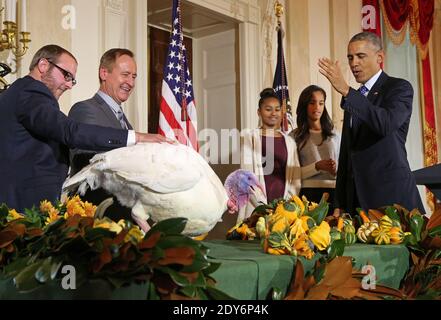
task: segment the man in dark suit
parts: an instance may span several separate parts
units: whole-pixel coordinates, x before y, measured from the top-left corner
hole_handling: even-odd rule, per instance
[[[366,209],[377,208],[388,205],[399,204],[410,210],[417,208],[424,214],[424,208],[408,163],[405,145],[412,111],[413,89],[410,83],[403,79],[390,77],[382,71],[381,67],[384,60],[384,53],[381,40],[377,35],[369,32],[363,32],[354,36],[350,41],[348,47],[348,59],[351,70],[357,82],[362,85],[358,90],[351,88],[344,79],[338,61],[334,62],[326,58],[320,59],[318,64],[321,72],[330,82],[335,89],[343,96],[341,106],[344,111],[344,119],[336,188],[336,206],[350,213],[355,213],[355,208],[360,207]]]
[[[60,110],[58,102],[59,97],[67,90],[71,89],[76,83],[75,77],[77,68],[77,62],[74,56],[66,50],[56,45],[47,45],[38,50],[31,62],[29,75],[14,82],[0,97],[0,203],[6,203],[10,208],[14,208],[19,211],[37,205],[43,200],[54,201],[60,197],[62,185],[67,175],[68,165],[68,147],[105,151],[141,142],[160,142],[168,140],[158,135],[143,134],[128,130],[109,128],[79,123],[66,117]]]
[[[132,129],[131,125],[127,119],[123,111],[122,105],[130,96],[135,86],[135,82],[137,74],[137,69],[133,54],[130,50],[119,48],[114,48],[105,52],[101,58],[99,68],[99,76],[100,86],[98,92],[90,99],[76,103],[70,110],[68,117],[79,122],[96,125],[104,126],[113,128]],[[70,150],[71,175],[75,174],[85,166],[89,164],[89,160],[98,152],[90,150],[82,150],[77,148]],[[114,220],[125,219],[131,219],[130,209],[120,205],[116,197],[113,197],[113,204],[106,209],[106,215]],[[93,191],[88,190],[82,198],[97,205],[103,201],[112,196],[103,189],[98,189]]]

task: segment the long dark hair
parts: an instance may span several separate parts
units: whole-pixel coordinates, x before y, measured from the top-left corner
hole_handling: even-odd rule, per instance
[[[303,90],[299,97],[296,111],[297,119],[297,127],[294,132],[294,137],[300,151],[304,147],[310,135],[309,129],[308,116],[307,112],[308,106],[312,98],[313,93],[318,91],[322,93],[326,103],[326,94],[325,90],[318,86],[314,85],[310,85]],[[329,137],[333,137],[334,135],[333,130],[334,126],[330,117],[328,113],[325,105],[322,116],[321,116],[320,120],[322,132],[322,143]]]

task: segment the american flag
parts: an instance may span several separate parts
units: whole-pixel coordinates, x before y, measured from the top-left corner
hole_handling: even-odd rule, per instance
[[[198,151],[197,132],[197,116],[194,101],[193,86],[187,61],[182,25],[180,0],[173,0],[172,30],[170,36],[167,59],[164,68],[164,78],[162,84],[162,95],[160,107],[159,129],[159,133],[169,138],[176,139],[181,143],[192,147]]]
[[[286,67],[284,55],[283,42],[283,31],[280,21],[277,29],[278,41],[278,45],[277,64],[273,82],[273,88],[278,96],[282,103],[283,118],[282,121],[282,129],[285,133],[291,131],[294,127],[294,122],[292,116],[291,105],[289,95],[289,91],[287,78],[286,73]]]

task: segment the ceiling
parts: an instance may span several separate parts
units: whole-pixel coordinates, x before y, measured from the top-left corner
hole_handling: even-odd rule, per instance
[[[213,12],[208,9],[197,6],[186,1],[182,1],[182,9],[181,7],[183,30],[186,37],[199,38],[236,28],[235,27],[235,22],[217,13]],[[166,30],[171,30],[172,10],[172,0],[148,0],[148,24],[155,27]]]

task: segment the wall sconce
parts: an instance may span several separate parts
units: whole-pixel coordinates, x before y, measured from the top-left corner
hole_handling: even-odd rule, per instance
[[[18,31],[18,27],[16,21],[16,12],[17,4],[16,0],[6,0],[5,6],[0,10],[4,27],[0,34],[0,52],[6,50],[11,50],[14,55],[18,58],[24,56],[28,49],[28,43],[31,42],[30,36],[30,32],[24,31],[27,30],[26,15],[26,0],[21,0],[20,3],[21,18],[20,21],[21,32]],[[3,13],[6,12],[6,15]]]

